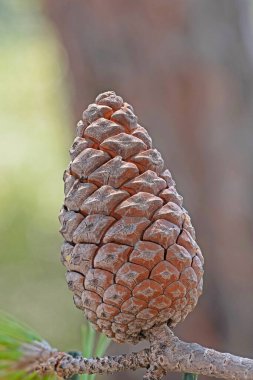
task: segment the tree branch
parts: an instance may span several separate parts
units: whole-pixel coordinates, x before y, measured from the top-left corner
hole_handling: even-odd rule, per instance
[[[178,339],[167,326],[160,326],[152,330],[150,338],[151,344],[150,351],[151,349],[150,361],[163,368],[165,372],[184,372],[200,374],[218,378],[228,379],[253,380],[253,360],[236,356],[229,353],[223,353],[207,348],[195,343],[187,343]]]
[[[74,358],[70,355],[62,352],[52,352],[49,358],[45,361],[37,364],[33,369],[42,374],[49,373],[54,373],[63,378],[68,378],[76,374],[88,374],[97,373],[101,374],[118,372],[126,370],[135,370],[139,368],[148,368],[143,380],[160,380],[167,372],[184,372],[193,373],[227,379],[253,380],[253,360],[240,357],[227,353],[221,353],[212,349],[207,348],[195,343],[187,343],[178,339],[166,325],[153,328],[148,337],[150,341],[150,348],[136,353],[125,354],[116,356],[100,358]]]

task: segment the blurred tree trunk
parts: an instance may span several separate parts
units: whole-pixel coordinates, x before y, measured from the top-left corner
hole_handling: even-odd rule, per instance
[[[250,13],[250,1],[230,0],[105,0],[84,1],[80,0],[44,0],[46,12],[53,22],[68,56],[71,80],[73,84],[73,113],[77,120],[83,110],[101,90],[113,89],[133,105],[141,123],[148,128],[156,146],[160,149],[178,184],[178,190],[184,195],[186,208],[190,211],[206,261],[206,270],[204,294],[196,311],[177,329],[180,335],[189,340],[197,340],[201,343],[251,356],[253,351],[253,334],[252,323],[253,307],[252,296],[253,292],[252,215],[252,173],[251,169],[253,133],[252,126],[252,99],[253,91],[252,68],[252,52],[249,45],[252,41]]]

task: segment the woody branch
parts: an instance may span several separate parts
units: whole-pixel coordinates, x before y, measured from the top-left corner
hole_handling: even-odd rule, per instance
[[[118,372],[126,370],[135,370],[139,368],[147,368],[147,372],[144,377],[145,380],[157,380],[162,378],[167,372],[183,372],[194,373],[218,378],[229,379],[253,380],[253,359],[244,358],[227,353],[223,353],[207,348],[195,343],[186,343],[177,338],[167,326],[163,325],[153,329],[149,336],[150,344],[150,348],[135,353],[125,354],[114,356],[108,356],[101,358],[74,358],[68,354],[60,352],[53,352],[47,360],[36,365],[35,370],[43,374],[48,373],[54,373],[63,378],[68,378],[76,374],[90,374],[97,373],[101,374]]]

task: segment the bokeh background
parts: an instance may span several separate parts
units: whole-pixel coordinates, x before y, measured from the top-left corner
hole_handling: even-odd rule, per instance
[[[175,332],[181,337],[219,349],[253,357],[253,199],[253,4],[252,0],[85,0],[1,0],[0,5],[0,172],[0,308],[10,312],[36,329],[55,346],[65,350],[80,348],[80,326],[83,321],[81,313],[73,306],[71,293],[67,289],[59,257],[60,243],[58,214],[63,198],[62,173],[69,160],[67,152],[73,138],[76,124],[83,110],[100,92],[111,88],[133,105],[142,125],[146,126],[176,180],[178,190],[183,196],[197,232],[198,240],[206,259],[204,293],[196,309]],[[108,352],[113,353],[133,350],[132,346],[111,344]],[[110,376],[110,378],[132,379],[139,377],[141,373]],[[177,375],[171,374],[167,379],[178,379]]]

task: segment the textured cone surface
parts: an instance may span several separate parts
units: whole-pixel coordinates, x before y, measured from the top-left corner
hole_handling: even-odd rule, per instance
[[[202,291],[203,257],[195,239],[195,233],[188,213],[182,206],[182,198],[177,192],[169,170],[164,168],[164,162],[160,154],[152,145],[152,141],[146,130],[138,124],[133,109],[111,90],[98,96],[95,102],[84,111],[83,118],[77,125],[77,136],[70,150],[71,162],[64,174],[65,190],[65,202],[60,214],[61,232],[66,242],[62,246],[62,261],[67,269],[66,276],[69,288],[74,294],[75,305],[82,310],[95,328],[118,342],[126,341],[135,343],[144,337],[146,332],[155,325],[167,323],[172,327],[185,318],[195,306]]]

